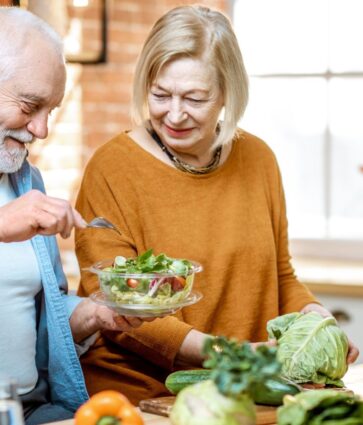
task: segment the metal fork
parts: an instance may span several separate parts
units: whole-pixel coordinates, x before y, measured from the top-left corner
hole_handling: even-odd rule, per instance
[[[87,227],[92,228],[105,228],[113,230],[115,230],[119,235],[123,235],[122,234],[116,226],[108,220],[102,217],[97,217],[95,218],[87,224]]]

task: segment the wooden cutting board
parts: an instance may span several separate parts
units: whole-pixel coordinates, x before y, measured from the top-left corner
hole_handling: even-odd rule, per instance
[[[142,411],[159,415],[164,416],[169,416],[170,412],[175,400],[175,396],[166,397],[154,398],[140,401],[139,406]],[[257,419],[256,424],[260,425],[276,424],[276,408],[271,406],[264,406],[256,405],[256,409]]]

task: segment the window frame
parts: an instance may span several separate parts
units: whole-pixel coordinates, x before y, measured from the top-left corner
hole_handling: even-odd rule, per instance
[[[290,250],[293,256],[329,259],[349,260],[356,261],[363,261],[363,239],[340,239],[327,236],[323,238],[289,238],[290,246]],[[323,204],[323,216],[325,223],[325,232],[328,236],[329,220],[331,218],[332,182],[332,144],[333,140],[329,122],[329,109],[328,114],[327,126],[323,138],[324,149],[323,162],[323,185],[324,189]],[[317,78],[322,79],[328,83],[332,79],[352,79],[359,78],[363,80],[363,71],[336,72],[329,69],[323,72],[303,73],[249,73],[249,78],[262,79],[284,79]],[[234,25],[235,23],[234,8],[237,0],[228,0],[228,4],[227,9]],[[360,171],[363,173],[363,164]]]

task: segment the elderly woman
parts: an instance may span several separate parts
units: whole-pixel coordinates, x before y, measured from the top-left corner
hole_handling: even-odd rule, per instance
[[[203,293],[203,300],[171,316],[156,320],[128,333],[103,333],[94,346],[83,357],[82,364],[90,394],[106,388],[119,389],[133,401],[167,394],[163,383],[167,374],[181,365],[201,366],[201,348],[207,335],[222,335],[255,342],[267,340],[266,324],[269,319],[288,312],[316,310],[324,315],[329,314],[316,300],[305,286],[298,282],[290,263],[284,195],[278,165],[269,147],[257,137],[236,127],[246,107],[248,94],[247,76],[236,38],[229,21],[222,13],[203,7],[183,6],[170,11],[156,22],[144,45],[135,73],[133,107],[136,125],[133,130],[122,133],[101,147],[88,164],[78,198],[77,207],[86,219],[105,215],[121,229],[122,237],[114,232],[78,231],[76,239],[77,253],[81,268],[100,260],[117,256],[133,257],[150,248],[156,253],[165,252],[168,256],[198,260],[204,267],[204,272],[196,277],[195,288]],[[98,289],[97,279],[85,273],[81,279],[80,295],[88,295]],[[353,346],[351,352],[352,359],[358,354]]]

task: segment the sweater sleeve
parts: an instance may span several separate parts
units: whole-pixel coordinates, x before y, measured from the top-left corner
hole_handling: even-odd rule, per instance
[[[288,245],[288,224],[286,212],[286,205],[281,175],[277,164],[275,161],[277,183],[275,186],[276,193],[274,199],[276,205],[272,206],[277,256],[278,277],[279,287],[279,308],[280,314],[285,314],[291,312],[300,311],[306,305],[310,303],[319,303],[310,291],[305,285],[298,281],[291,263],[291,258]]]
[[[122,205],[118,200],[120,196],[108,179],[109,171],[102,160],[103,166],[97,167],[97,153],[86,169],[77,200],[76,207],[87,221],[97,216],[102,216],[107,218],[121,230],[121,236],[114,232],[108,230],[94,229],[84,229],[76,231],[76,252],[81,271],[81,280],[78,292],[79,296],[87,296],[99,289],[99,284],[96,275],[84,270],[97,261],[113,258],[118,255],[133,257],[141,253],[136,250],[135,238],[139,243],[142,238],[142,230],[137,228],[137,201],[131,192],[122,194]],[[172,369],[175,358],[184,339],[193,327],[172,316],[157,319],[152,322],[146,322],[139,328],[129,333],[113,332],[103,332],[104,336],[128,350],[132,351],[163,368]],[[145,250],[151,247],[144,247]]]

